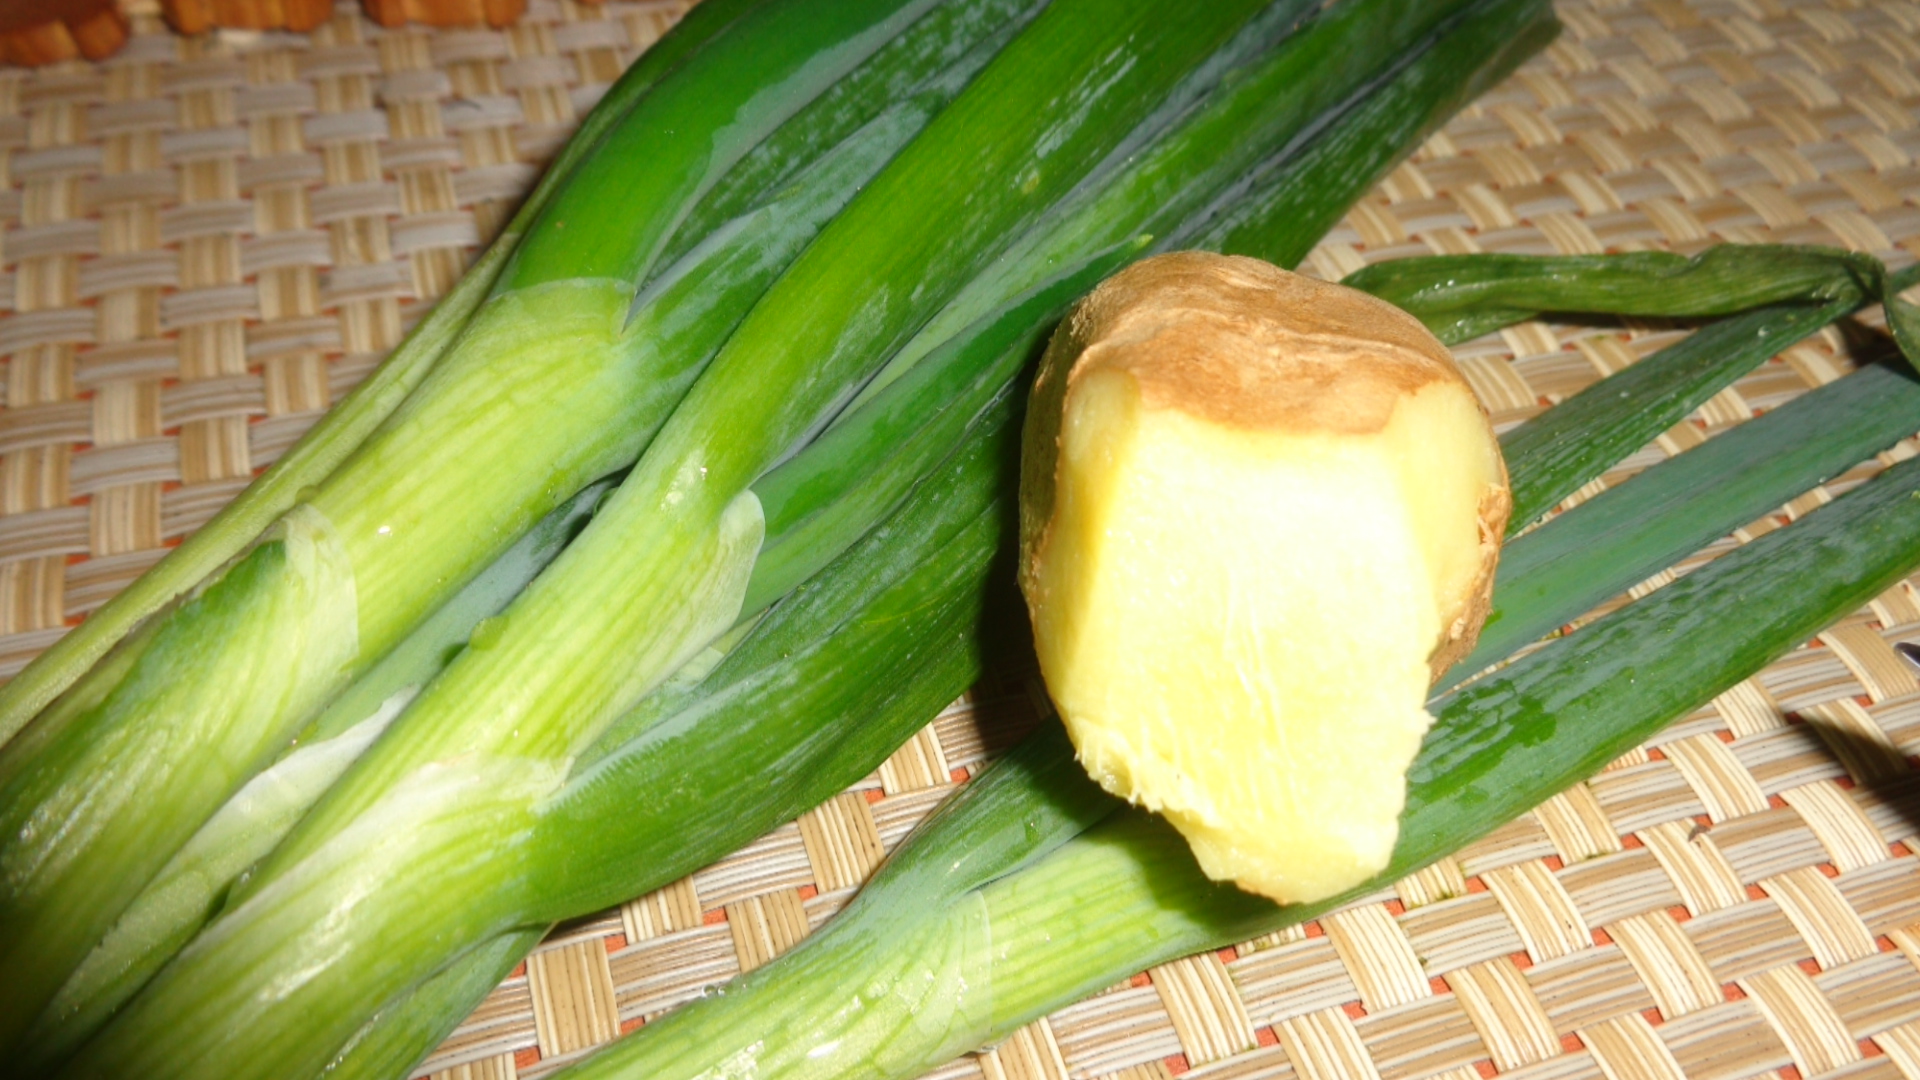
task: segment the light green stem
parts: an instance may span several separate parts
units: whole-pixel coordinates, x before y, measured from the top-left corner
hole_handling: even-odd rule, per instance
[[[30,1074],[65,1057],[127,999],[211,917],[232,883],[257,860],[266,855],[464,642],[477,622],[500,611],[572,537],[610,484],[594,484],[542,522],[330,706],[298,744],[234,795],[146,886],[36,1021],[15,1061]]]
[[[13,974],[0,983],[0,1044],[11,1044],[126,904],[223,800],[246,781],[285,734],[272,718],[306,713],[343,686],[356,651],[353,579],[337,535],[319,514],[297,508],[258,546],[203,593],[181,606],[180,617],[141,637],[143,648],[110,693],[94,708],[32,747],[37,752],[0,786],[0,925],[0,957]],[[250,641],[255,647],[241,652],[221,647],[228,640]]]
[[[508,757],[456,761],[421,771],[299,867],[259,891],[243,908],[202,932],[120,1015],[106,1033],[86,1044],[60,1075],[68,1077],[278,1077],[317,1074],[362,1025],[362,1018],[312,1014],[301,1024],[274,1023],[275,1008],[289,995],[361,991],[383,1001],[379,986],[409,967],[411,953],[442,933],[464,933],[482,941],[494,936],[483,929],[520,904],[530,881],[509,869],[524,858],[530,808],[561,779],[551,763]],[[445,890],[465,895],[465,922],[423,921],[417,917]],[[369,881],[385,882],[382,902],[366,902]],[[192,988],[189,994],[168,994],[173,987]]]

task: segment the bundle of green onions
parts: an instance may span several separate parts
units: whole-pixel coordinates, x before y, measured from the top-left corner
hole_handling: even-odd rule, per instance
[[[0,1054],[30,1076],[396,1076],[412,1066],[556,920],[595,910],[688,873],[862,777],[977,675],[1003,611],[994,568],[1010,534],[1009,477],[1021,370],[1072,298],[1141,251],[1203,245],[1292,263],[1426,131],[1552,35],[1545,0],[1277,0],[1188,5],[1156,0],[706,0],[609,93],[497,244],[384,367],[219,518],[0,693],[0,966]],[[1059,933],[1046,882],[1007,871],[1114,872],[1115,903],[1084,918],[1137,920],[1123,879],[1162,887],[1160,834],[1059,774],[1059,755],[1041,746],[983,780],[848,913],[861,913],[729,997],[757,1001],[813,964],[858,972],[882,999],[929,1003],[917,1020],[877,1007],[841,1051],[795,1041],[752,1061],[702,1059],[709,1005],[635,1043],[644,1071],[755,1068],[896,1075],[981,1043],[1116,965],[1132,970],[1238,925],[1292,917],[1170,874],[1177,902],[1106,943]],[[1562,407],[1523,431],[1557,431],[1519,454],[1543,510],[1606,463],[1569,445],[1631,448],[1662,428],[1642,405],[1682,382],[1694,403],[1740,371],[1715,358],[1641,365],[1635,406]],[[1840,287],[1829,258],[1747,334],[1773,350],[1893,286],[1852,262]],[[1452,802],[1512,716],[1438,744],[1468,761],[1419,797],[1408,859],[1465,841],[1481,823]],[[1774,492],[1778,479],[1717,494],[1715,517],[1668,489],[1664,540],[1615,561],[1647,566]],[[1503,581],[1514,645],[1577,608],[1547,546],[1531,591]],[[1032,970],[1000,971],[970,943],[991,917],[1020,941],[1007,910],[1070,950]],[[1886,435],[1828,432],[1810,418],[1783,475],[1807,476]],[[772,1009],[754,1024],[821,1023],[859,994]],[[1552,308],[1538,292],[1470,300],[1471,316]],[[877,920],[946,959],[922,969],[874,931]],[[994,1000],[933,993],[992,977]],[[1718,489],[1725,463],[1686,482]]]
[[[1002,517],[1011,388],[1034,345],[1075,295],[1138,252],[1262,225],[1248,207],[1284,210],[1289,237],[1311,240],[1429,127],[1545,41],[1553,27],[1544,0],[1347,0],[1322,12],[1306,0],[1189,5],[1150,0],[707,0],[610,91],[506,233],[388,364],[219,518],[0,693],[0,1055],[30,1076],[392,1075],[407,1068],[548,925],[674,879],[861,777],[972,678]]]

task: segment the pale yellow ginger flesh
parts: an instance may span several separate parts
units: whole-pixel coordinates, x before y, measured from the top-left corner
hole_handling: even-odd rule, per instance
[[[1206,873],[1287,903],[1325,899],[1363,882],[1387,866],[1405,797],[1405,773],[1431,720],[1423,705],[1432,676],[1469,650],[1483,618],[1509,502],[1503,465],[1488,420],[1448,353],[1414,318],[1363,293],[1287,273],[1253,259],[1184,253],[1149,259],[1112,278],[1078,306],[1048,346],[1026,426],[1022,486],[1022,575],[1044,678],[1089,773],[1109,790],[1164,815],[1185,835]]]

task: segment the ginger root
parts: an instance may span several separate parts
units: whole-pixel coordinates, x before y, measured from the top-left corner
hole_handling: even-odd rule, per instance
[[[1509,504],[1505,468],[1487,417],[1446,349],[1411,316],[1366,294],[1239,257],[1181,253],[1144,260],[1107,281],[1075,308],[1048,345],[1026,422],[1021,490],[1021,584],[1029,604],[1043,676],[1088,772],[1107,789],[1164,815],[1184,834],[1206,873],[1286,903],[1319,900],[1345,891],[1385,869],[1396,838],[1408,767],[1431,720],[1423,705],[1431,679],[1470,649],[1485,615]]]

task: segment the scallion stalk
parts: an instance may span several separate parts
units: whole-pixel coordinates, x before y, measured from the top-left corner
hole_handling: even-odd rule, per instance
[[[1540,417],[1501,438],[1503,454],[1541,459],[1543,465],[1513,486],[1509,536],[1536,522],[1585,482],[1681,421],[1718,392],[1781,351],[1857,308],[1860,297],[1813,305],[1781,305],[1745,312],[1710,324],[1607,379],[1606,391],[1583,390]],[[1583,437],[1582,431],[1604,430],[1600,437]]]
[[[1130,138],[1043,222],[1000,256],[994,273],[981,276],[919,332],[864,390],[860,402],[874,395],[965,325],[1005,309],[1014,297],[1137,236],[1150,236],[1159,250],[1182,222],[1211,202],[1227,197],[1239,178],[1263,159],[1283,154],[1394,62],[1461,13],[1463,0],[1421,3],[1338,4],[1306,22],[1284,47],[1241,57],[1226,71],[1209,72],[1219,84],[1189,104],[1179,123]]]
[[[1393,260],[1358,270],[1343,282],[1388,300],[1419,317],[1442,341],[1455,344],[1546,313],[1598,312],[1655,317],[1721,316],[1779,303],[1811,305],[1881,299],[1888,301],[1892,331],[1905,349],[1911,344],[1902,328],[1911,317],[1881,262],[1864,253],[1807,245],[1717,245],[1690,257],[1655,251],[1589,256],[1526,256],[1504,255],[1438,256]]]
[[[1489,6],[1475,15],[1461,14],[1457,27],[1429,47],[1409,50],[1374,78],[1374,83],[1303,135],[1303,145],[1286,147],[1257,164],[1206,207],[1183,220],[1171,233],[1168,246],[1248,255],[1289,267],[1299,263],[1360,195],[1344,185],[1302,182],[1309,178],[1346,173],[1377,182],[1457,109],[1506,77],[1553,38],[1559,25],[1550,19],[1515,18]],[[1506,34],[1482,37],[1478,28],[1504,18]]]
[[[1176,95],[1177,105],[1149,118],[1040,223],[913,337],[805,453],[754,485],[769,517],[769,532],[746,607],[753,611],[835,550],[816,539],[831,533],[854,534],[846,523],[857,502],[836,497],[831,513],[815,509],[849,469],[864,470],[873,457],[888,457],[892,474],[902,483],[924,466],[910,464],[950,438],[950,433],[916,419],[930,408],[929,399],[958,379],[1005,381],[1005,371],[980,373],[976,366],[994,357],[1019,360],[988,341],[996,334],[1022,333],[1035,340],[1066,306],[1057,286],[1037,279],[1051,272],[1053,282],[1088,280],[1123,247],[1151,245],[1151,237],[1096,247],[1130,234],[1163,231],[1222,192],[1239,170],[1297,140],[1330,105],[1351,95],[1394,56],[1452,16],[1458,4],[1350,4],[1336,16],[1312,20],[1279,49],[1261,50],[1295,18],[1297,5],[1275,5],[1191,77]],[[910,419],[921,427],[905,451],[893,443]],[[806,516],[791,540],[785,537],[789,517]],[[810,561],[798,570],[785,565],[794,551]],[[899,395],[895,380],[917,386],[913,398]],[[884,404],[893,421],[879,423],[871,413]],[[1023,297],[1013,291],[1036,280]],[[975,325],[955,331],[971,315]]]
[[[776,467],[752,485],[767,519],[767,535],[743,600],[743,610],[753,614],[789,592],[838,555],[849,537],[861,536],[958,444],[970,442],[965,433],[1003,398],[1069,304],[1138,253],[1144,241],[1115,248],[1059,280],[1046,283],[1008,306],[1005,312],[962,331],[876,395],[851,408],[801,453]]]

